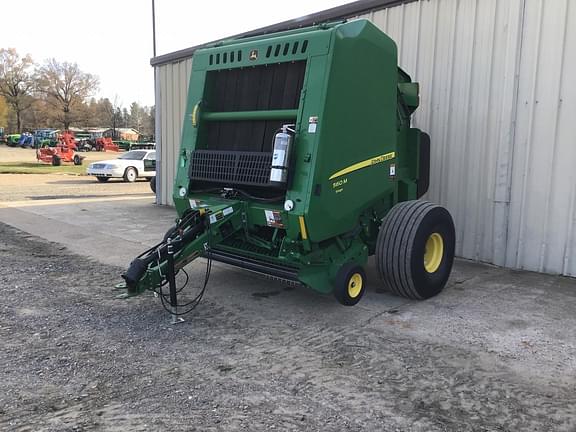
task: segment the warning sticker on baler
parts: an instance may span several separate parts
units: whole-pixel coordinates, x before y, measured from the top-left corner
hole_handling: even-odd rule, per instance
[[[208,207],[208,204],[204,203],[200,200],[196,199],[189,199],[189,201],[191,208],[195,209],[199,208],[203,208]]]
[[[213,224],[221,220],[226,216],[233,213],[233,211],[234,211],[232,207],[228,207],[220,211],[218,211],[214,213],[210,214],[209,219],[210,223]]]
[[[318,118],[317,116],[311,116],[309,118],[308,133],[316,133],[317,128]]]
[[[282,221],[281,214],[279,211],[273,210],[265,210],[265,213],[267,226],[279,228],[284,228],[284,225]]]

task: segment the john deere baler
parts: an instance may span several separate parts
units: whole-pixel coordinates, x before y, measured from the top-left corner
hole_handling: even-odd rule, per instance
[[[446,209],[418,199],[428,189],[430,142],[426,134],[410,126],[410,117],[419,104],[418,84],[397,66],[397,48],[393,41],[367,20],[358,20],[218,43],[195,52],[174,188],[174,200],[179,219],[160,244],[135,259],[124,276],[129,296],[164,284],[190,260],[201,256],[311,288],[322,293],[333,293],[342,304],[355,305],[366,291],[365,263],[374,253],[383,284],[394,293],[412,298],[429,298],[442,290],[450,273],[454,251],[454,225]]]

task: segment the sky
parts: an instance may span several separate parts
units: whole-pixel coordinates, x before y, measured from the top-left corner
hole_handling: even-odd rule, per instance
[[[107,97],[128,108],[132,101],[149,106],[154,104],[153,68],[149,65],[152,54],[152,0],[4,0],[1,7],[0,48],[15,48],[20,55],[30,54],[35,62],[41,63],[50,57],[62,62],[77,63],[82,70],[98,76],[100,80],[100,87],[95,97]],[[171,52],[344,4],[351,0],[315,0],[265,1],[261,0],[225,1],[156,0],[156,39],[157,55]]]

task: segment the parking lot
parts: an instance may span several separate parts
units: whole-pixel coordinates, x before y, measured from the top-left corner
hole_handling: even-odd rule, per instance
[[[61,168],[38,163],[38,166],[46,167],[55,172],[55,174],[43,174],[39,175],[31,174],[0,174],[0,202],[27,201],[37,201],[61,198],[62,199],[98,198],[146,195],[151,197],[151,191],[147,181],[140,179],[134,183],[123,183],[121,179],[114,179],[107,183],[99,183],[94,177],[63,174],[57,173]],[[11,148],[0,144],[0,163],[36,163],[33,149]],[[90,162],[117,158],[120,153],[108,152],[87,152],[82,154],[85,158],[81,171],[84,172]]]
[[[0,430],[25,431],[110,430],[126,431],[165,430],[458,431],[576,431],[576,334],[576,282],[572,279],[504,269],[458,260],[445,292],[429,301],[416,302],[398,298],[380,289],[373,263],[368,267],[369,291],[358,307],[344,308],[330,296],[322,296],[304,288],[294,288],[219,264],[213,268],[205,301],[180,324],[172,326],[158,299],[151,295],[120,301],[112,289],[132,257],[160,238],[175,217],[172,209],[156,206],[147,182],[99,184],[92,178],[62,175],[0,175],[0,283],[3,295],[0,301],[0,344],[4,347],[0,361]],[[192,281],[185,295],[192,296],[205,276],[205,262],[198,260],[187,267]]]
[[[58,198],[63,199],[134,196],[142,195],[153,196],[148,181],[139,180],[134,183],[128,184],[116,179],[106,183],[98,183],[94,177],[82,176],[39,174],[0,174],[0,201],[39,201]]]

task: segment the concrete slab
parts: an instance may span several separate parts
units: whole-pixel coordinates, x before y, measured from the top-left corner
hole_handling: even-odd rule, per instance
[[[412,302],[380,291],[374,263],[368,264],[369,290],[362,302],[354,308],[343,308],[330,296],[323,296],[303,288],[293,288],[223,265],[215,264],[210,281],[208,297],[215,302],[266,322],[324,322],[327,330],[330,326],[369,326],[373,331],[395,329],[417,341],[432,341],[461,346],[506,362],[527,380],[554,383],[563,386],[574,386],[576,365],[576,334],[569,329],[576,328],[576,283],[573,279],[508,270],[457,260],[449,284],[440,296],[425,302]],[[3,202],[0,211],[0,221],[48,240],[60,243],[76,253],[119,267],[119,273],[141,251],[157,242],[173,222],[175,214],[173,209],[154,205],[152,196],[119,200],[115,197],[88,199],[59,199],[33,203]],[[204,261],[198,260],[188,267],[192,284],[198,286],[204,277]]]
[[[148,195],[144,197],[116,197],[84,199],[62,199],[38,201],[10,202],[0,203],[0,220],[29,233],[61,244],[76,253],[90,257],[107,264],[125,267],[137,254],[161,240],[164,233],[174,222],[175,214],[173,209],[155,205],[153,196]]]

